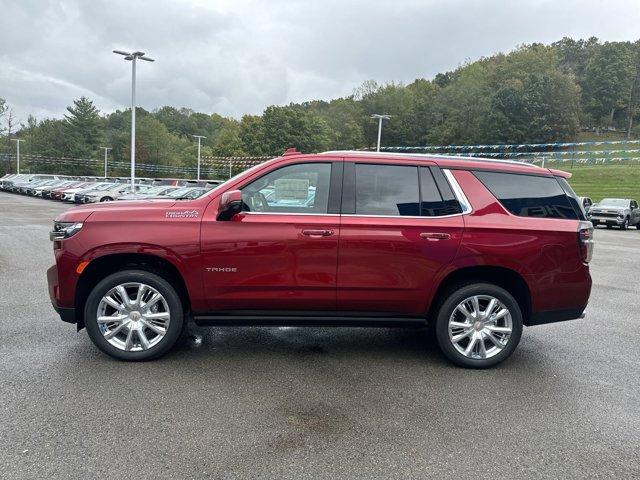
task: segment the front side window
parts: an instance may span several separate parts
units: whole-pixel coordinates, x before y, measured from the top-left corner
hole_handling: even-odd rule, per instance
[[[418,172],[418,167],[410,166],[380,165],[376,164],[356,164],[355,177],[356,196],[355,215],[411,216],[420,216],[420,202]]]
[[[307,213],[326,214],[328,210],[329,191],[331,172],[331,163],[303,163],[288,166],[275,170],[263,176],[241,189],[243,198],[243,210],[251,212],[274,213]]]
[[[497,172],[475,171],[474,174],[500,202],[509,212],[515,215],[527,217],[567,219],[578,219],[578,214],[571,203],[567,194],[556,178],[539,176]]]

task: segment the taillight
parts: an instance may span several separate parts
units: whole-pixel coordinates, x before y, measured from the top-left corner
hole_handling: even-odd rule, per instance
[[[594,230],[593,226],[591,222],[584,221],[580,221],[578,229],[578,240],[583,262],[589,263],[591,259],[593,254],[594,242]]]

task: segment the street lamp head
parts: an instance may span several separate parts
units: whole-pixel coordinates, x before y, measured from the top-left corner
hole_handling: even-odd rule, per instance
[[[379,114],[373,114],[369,117],[371,118],[380,119],[384,119],[389,120],[391,117],[391,115]]]
[[[135,58],[137,58],[150,62],[154,62],[154,59],[145,56],[145,52],[137,51],[133,52],[129,52],[121,50],[113,50],[113,54],[114,53],[125,56],[125,60],[131,61]]]

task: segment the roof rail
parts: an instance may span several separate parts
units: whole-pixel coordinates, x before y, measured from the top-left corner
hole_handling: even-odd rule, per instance
[[[321,155],[330,155],[343,154],[355,156],[395,157],[413,158],[420,159],[445,159],[478,161],[495,163],[525,165],[540,168],[540,166],[534,164],[521,161],[512,160],[477,157],[469,157],[453,155],[431,154],[410,153],[378,152],[358,150],[334,150],[318,153]]]

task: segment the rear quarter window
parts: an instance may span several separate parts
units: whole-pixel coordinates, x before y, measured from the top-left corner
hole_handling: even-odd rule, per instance
[[[498,172],[475,171],[474,174],[510,213],[519,216],[541,218],[570,219],[578,219],[579,217],[567,194],[555,177],[548,177]]]

